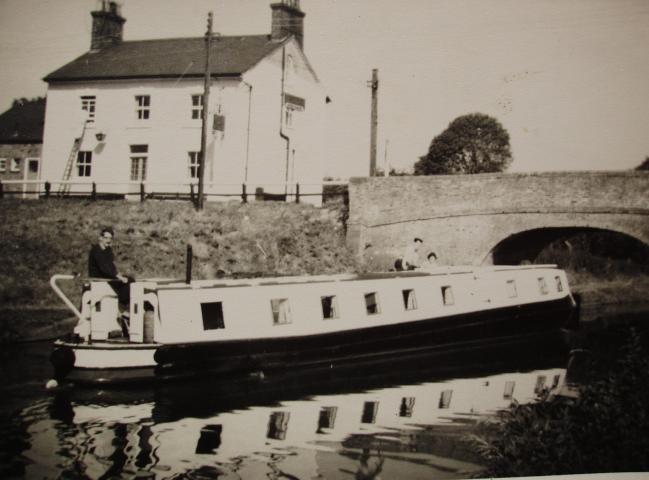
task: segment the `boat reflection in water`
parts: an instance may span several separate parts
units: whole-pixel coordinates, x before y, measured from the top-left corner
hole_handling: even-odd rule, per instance
[[[477,458],[463,439],[478,419],[509,406],[511,402],[532,402],[542,390],[559,386],[565,377],[564,354],[528,349],[532,345],[545,345],[531,342],[497,350],[454,353],[443,357],[415,357],[383,364],[351,365],[346,369],[288,373],[282,376],[241,378],[213,385],[203,382],[159,386],[151,390],[118,390],[104,391],[75,389],[59,392],[49,405],[49,414],[30,424],[31,448],[23,454],[32,461],[25,469],[27,478],[81,475],[93,478],[127,477],[174,478],[370,478],[382,469],[382,478],[465,478],[480,469]]]

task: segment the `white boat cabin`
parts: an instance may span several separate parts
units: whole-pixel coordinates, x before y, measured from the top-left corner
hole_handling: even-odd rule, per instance
[[[128,338],[120,339],[129,343],[168,344],[306,336],[406,323],[561,299],[570,296],[566,274],[554,265],[529,266],[459,267],[441,267],[429,272],[413,272],[260,278],[252,279],[225,279],[192,281],[188,284],[178,280],[147,280],[134,282],[131,286],[130,322]],[[82,300],[81,320],[74,331],[86,340],[108,340],[112,331],[119,330],[117,296],[105,281],[92,281]]]

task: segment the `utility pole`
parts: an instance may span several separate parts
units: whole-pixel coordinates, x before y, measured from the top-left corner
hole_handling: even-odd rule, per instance
[[[386,139],[385,145],[384,156],[384,176],[387,177],[389,176],[389,168],[388,155],[388,151],[389,139]]]
[[[209,96],[211,79],[210,62],[210,56],[212,33],[212,12],[208,12],[208,16],[207,31],[205,35],[206,54],[205,61],[204,83],[202,119],[201,140],[201,149],[199,154],[198,177],[198,187],[197,210],[202,210],[204,206],[204,180],[205,164],[207,145],[207,133],[209,113]]]
[[[378,109],[377,108],[378,92],[378,69],[372,69],[372,80],[367,82],[372,91],[371,120],[370,158],[370,166],[369,175],[373,177],[376,173],[377,135]]]

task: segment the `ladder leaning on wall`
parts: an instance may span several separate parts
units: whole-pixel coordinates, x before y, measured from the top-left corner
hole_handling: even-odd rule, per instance
[[[69,194],[70,190],[70,185],[69,183],[76,159],[79,151],[89,122],[86,120],[83,124],[81,135],[74,139],[71,151],[66,164],[58,191],[59,196],[63,196]]]

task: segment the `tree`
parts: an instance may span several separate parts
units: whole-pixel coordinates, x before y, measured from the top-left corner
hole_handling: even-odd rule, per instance
[[[45,102],[45,97],[42,97],[38,96],[40,97],[35,97],[31,99],[24,97],[14,99],[12,103],[12,108],[14,107],[21,106],[32,103],[38,103]]]
[[[640,171],[645,171],[649,170],[649,156],[647,156],[643,162],[634,169]]]
[[[432,140],[427,154],[420,159],[415,165],[415,175],[454,174],[471,174],[476,173],[499,172],[506,170],[512,160],[509,141],[509,134],[497,120],[487,115],[479,113],[474,113],[461,116],[452,121],[446,130]]]

